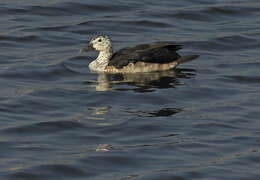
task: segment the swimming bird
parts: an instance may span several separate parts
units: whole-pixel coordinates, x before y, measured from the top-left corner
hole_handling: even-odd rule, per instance
[[[99,35],[92,38],[89,43],[87,47],[81,49],[80,52],[86,52],[84,51],[95,50],[100,52],[97,58],[89,64],[89,70],[97,72],[120,73],[133,73],[146,72],[163,71],[175,68],[178,65],[192,60],[198,57],[198,55],[193,55],[181,56],[175,51],[182,49],[181,45],[171,42],[157,42],[149,44],[142,44],[132,47],[127,47],[113,53],[112,43],[109,37],[104,35]]]

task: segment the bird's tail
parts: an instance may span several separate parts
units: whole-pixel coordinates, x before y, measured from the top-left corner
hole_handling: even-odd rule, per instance
[[[186,55],[188,56],[183,56],[181,57],[177,60],[178,64],[182,64],[193,60],[199,57],[199,55]]]

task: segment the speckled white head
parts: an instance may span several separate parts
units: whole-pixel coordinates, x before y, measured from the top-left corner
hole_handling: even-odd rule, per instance
[[[101,51],[111,51],[112,49],[112,45],[111,41],[108,36],[101,35],[97,35],[99,36],[94,37],[90,40],[89,45],[91,45],[94,50]]]
[[[90,41],[87,47],[81,49],[80,52],[88,51],[90,50],[94,50],[99,51],[99,54],[97,58],[89,64],[89,68],[93,71],[96,71],[103,72],[107,65],[108,65],[109,61],[113,54],[112,44],[110,38],[109,40],[108,36],[103,35],[100,35],[93,37]]]

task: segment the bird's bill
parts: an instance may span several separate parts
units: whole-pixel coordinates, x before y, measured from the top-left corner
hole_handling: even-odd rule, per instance
[[[88,46],[80,49],[80,53],[88,52],[89,51],[94,50],[94,49],[92,45],[93,44],[89,44]]]

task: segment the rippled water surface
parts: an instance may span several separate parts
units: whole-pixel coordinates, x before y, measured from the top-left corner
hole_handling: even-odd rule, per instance
[[[56,0],[48,1],[20,0],[1,0],[0,5],[0,123],[0,180],[81,180],[85,179],[102,180],[167,180],[206,179],[217,180],[222,179],[251,180],[260,178],[260,110],[260,0],[216,0],[152,1],[123,0],[105,1]],[[115,50],[132,45],[157,41],[175,41],[185,46],[179,54],[199,54],[200,58],[192,62],[182,65],[178,69],[165,72],[129,75],[109,75],[92,73],[88,69],[87,64],[96,57],[96,53],[79,54],[79,49],[84,46],[91,37],[99,33],[108,35],[112,38]]]

